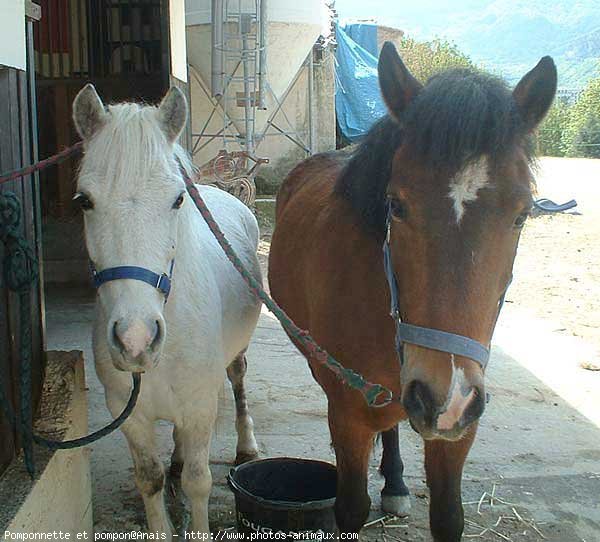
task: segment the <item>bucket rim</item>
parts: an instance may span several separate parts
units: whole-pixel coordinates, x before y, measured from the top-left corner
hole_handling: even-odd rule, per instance
[[[325,499],[321,499],[302,502],[287,501],[264,498],[253,494],[235,481],[234,476],[240,471],[257,463],[276,462],[282,462],[286,460],[292,460],[296,462],[319,464],[331,468],[337,472],[337,468],[334,464],[324,461],[313,459],[309,459],[290,457],[273,457],[269,458],[252,460],[232,468],[227,477],[228,484],[230,488],[235,494],[239,494],[263,506],[279,509],[308,510],[316,510],[333,507],[336,499],[336,496]]]

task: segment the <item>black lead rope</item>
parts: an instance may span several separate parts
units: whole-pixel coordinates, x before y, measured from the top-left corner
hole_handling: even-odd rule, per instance
[[[53,450],[60,449],[72,449],[88,445],[111,433],[121,426],[130,415],[136,404],[141,388],[141,373],[132,373],[132,391],[127,404],[119,416],[113,420],[110,424],[86,436],[70,440],[64,441],[50,440],[34,434],[33,438],[36,443]]]
[[[133,388],[128,403],[120,415],[107,426],[84,437],[66,441],[51,440],[34,434],[32,428],[31,369],[32,351],[31,322],[31,289],[38,279],[38,262],[34,252],[22,232],[21,222],[22,212],[19,200],[13,192],[0,193],[0,240],[5,248],[2,270],[2,278],[6,287],[19,296],[19,355],[20,359],[19,376],[19,411],[15,413],[4,391],[3,382],[9,382],[6,374],[0,374],[0,404],[7,419],[21,439],[26,468],[32,479],[35,474],[35,465],[33,453],[33,442],[53,450],[62,449],[71,449],[87,445],[109,434],[119,428],[130,415],[136,404],[141,389],[141,373],[132,373]]]

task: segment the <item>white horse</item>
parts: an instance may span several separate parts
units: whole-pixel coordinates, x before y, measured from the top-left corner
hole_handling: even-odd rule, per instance
[[[139,279],[118,277],[98,286],[93,341],[96,370],[104,387],[108,408],[115,417],[123,409],[130,394],[131,372],[143,372],[141,391],[135,410],[122,427],[133,458],[136,482],[144,501],[149,531],[163,533],[169,541],[174,533],[164,503],[165,472],[156,450],[154,424],[159,418],[173,423],[175,445],[170,472],[181,475],[181,485],[191,505],[192,530],[209,533],[208,502],[212,481],[209,465],[209,446],[217,411],[218,397],[226,372],[232,383],[236,403],[237,463],[256,457],[258,452],[244,391],[245,353],[258,320],[260,305],[223,252],[187,194],[180,167],[192,174],[189,160],[176,142],[187,120],[187,104],[182,92],[172,87],[158,107],[127,103],[105,107],[92,85],[85,86],[73,102],[73,119],[85,146],[75,198],[84,210],[85,236],[90,259],[98,272],[120,266],[136,266],[160,275],[168,272],[174,261],[169,299],[154,285]],[[200,193],[235,250],[256,279],[262,280],[256,253],[259,235],[258,226],[252,212],[233,196],[213,187],[198,186]]]

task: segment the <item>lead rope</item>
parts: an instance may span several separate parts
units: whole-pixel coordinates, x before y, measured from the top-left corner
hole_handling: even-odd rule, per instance
[[[245,281],[249,288],[277,319],[288,333],[299,343],[304,347],[306,355],[321,365],[331,370],[338,379],[347,386],[360,392],[370,407],[384,407],[392,401],[393,395],[389,389],[379,384],[375,384],[365,380],[363,376],[350,369],[343,366],[328,353],[317,344],[307,331],[300,329],[276,302],[267,294],[262,286],[247,270],[229,243],[200,195],[196,186],[182,168],[182,173],[189,193],[197,208],[221,247],[230,261]],[[378,402],[380,394],[384,394],[384,398]]]

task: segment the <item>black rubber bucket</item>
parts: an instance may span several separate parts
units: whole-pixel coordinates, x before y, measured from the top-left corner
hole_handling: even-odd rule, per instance
[[[254,532],[269,533],[298,533],[313,534],[330,533],[335,534],[336,528],[334,509],[337,475],[335,466],[325,462],[283,457],[252,461],[232,469],[228,477],[228,483],[235,496],[237,526],[239,532],[249,534]]]

